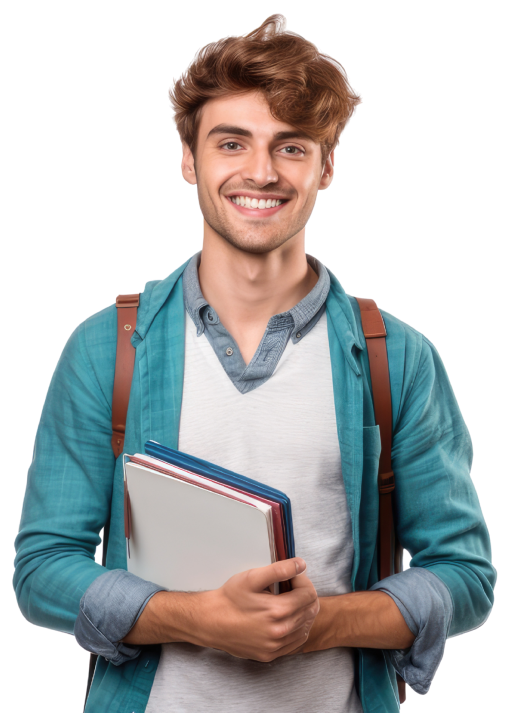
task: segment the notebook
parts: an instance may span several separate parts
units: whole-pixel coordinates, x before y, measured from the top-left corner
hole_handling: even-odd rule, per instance
[[[235,574],[252,568],[265,566],[280,559],[285,559],[288,552],[288,530],[293,528],[285,515],[289,500],[283,493],[203,461],[195,464],[190,457],[168,448],[163,454],[189,467],[183,467],[160,457],[138,454],[124,457],[125,497],[125,525],[128,571],[171,590],[197,591],[217,588]],[[273,591],[285,591],[286,586],[282,584]],[[206,470],[206,475],[197,472]]]

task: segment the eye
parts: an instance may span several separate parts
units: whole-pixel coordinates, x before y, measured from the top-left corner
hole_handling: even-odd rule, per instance
[[[241,145],[236,142],[232,141],[229,141],[221,146],[221,148],[223,148],[229,151],[235,151],[240,148],[241,148]]]
[[[295,146],[286,146],[281,149],[281,151],[285,152],[290,155],[304,155],[305,152],[301,149]]]

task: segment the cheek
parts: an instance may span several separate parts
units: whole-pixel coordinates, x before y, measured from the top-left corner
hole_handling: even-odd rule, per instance
[[[206,166],[205,171],[198,175],[199,189],[212,200],[215,201],[219,200],[221,192],[226,185],[232,185],[234,174],[228,167],[212,166]]]
[[[299,195],[302,203],[302,209],[308,209],[312,210],[314,204],[318,193],[319,179],[316,180],[312,177],[306,179],[303,183],[303,187],[300,187],[300,191]]]
[[[300,193],[305,197],[305,201],[311,200],[316,193],[319,185],[321,181],[319,174],[315,176],[313,173],[308,175],[306,174],[300,176],[300,180],[295,184],[299,186]]]

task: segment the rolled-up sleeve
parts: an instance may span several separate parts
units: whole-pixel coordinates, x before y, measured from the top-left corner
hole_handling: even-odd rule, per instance
[[[142,579],[124,570],[109,570],[93,581],[81,598],[79,610],[74,629],[74,634],[77,641],[87,651],[102,656],[115,665],[119,665],[138,656],[141,650],[140,646],[129,646],[121,641],[132,628],[142,613],[145,607],[154,594],[165,589],[155,584]]]
[[[450,593],[446,585],[433,572],[420,568],[411,568],[376,583],[371,589],[385,592],[392,597],[404,618],[407,625],[416,638],[411,648],[400,650],[389,650],[385,652],[395,669],[410,687],[418,693],[423,694],[427,693],[437,669],[442,659],[447,638],[453,615],[453,606]]]

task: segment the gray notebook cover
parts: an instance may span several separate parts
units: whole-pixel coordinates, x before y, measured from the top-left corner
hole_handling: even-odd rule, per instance
[[[216,589],[236,573],[270,564],[272,560],[266,515],[252,506],[129,462],[124,465],[131,505],[131,518],[130,555],[127,559],[129,571],[144,579],[154,582],[170,590],[191,591]]]

